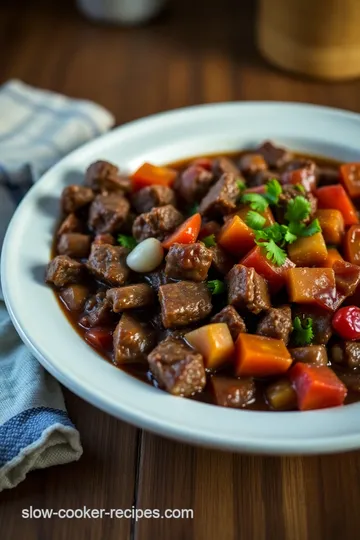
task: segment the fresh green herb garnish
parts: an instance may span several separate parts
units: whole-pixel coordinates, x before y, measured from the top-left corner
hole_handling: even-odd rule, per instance
[[[303,194],[305,194],[306,191],[304,186],[301,184],[294,184],[294,188],[296,189]]]
[[[124,247],[132,250],[133,249],[136,247],[137,243],[137,242],[134,237],[121,234],[119,234],[117,239],[119,244]]]
[[[293,332],[295,344],[299,346],[303,346],[311,344],[314,337],[313,326],[313,321],[311,318],[307,318],[302,322],[299,317],[295,317],[293,324]]]
[[[251,210],[247,213],[246,218],[246,224],[251,228],[255,230],[258,230],[263,229],[267,219],[257,212]]]
[[[279,201],[279,198],[282,192],[282,188],[280,184],[277,179],[274,178],[267,182],[266,187],[266,191],[264,196],[270,205],[277,205]]]
[[[215,236],[216,235],[212,234],[206,237],[201,240],[205,245],[208,248],[212,247],[216,245],[216,241]]]
[[[256,240],[262,241],[263,240],[267,241],[272,240],[277,243],[284,243],[284,230],[286,227],[278,223],[274,223],[273,225],[264,228],[264,229],[255,231],[255,236]]]
[[[246,186],[245,182],[241,179],[239,177],[236,181],[237,186],[240,191],[241,192],[245,190]]]
[[[223,282],[219,280],[212,280],[207,282],[207,286],[212,295],[216,295],[225,292],[226,288],[224,282]]]
[[[267,201],[262,195],[255,193],[245,193],[241,198],[241,202],[249,205],[251,209],[257,212],[264,212],[268,206],[268,202]]]
[[[300,222],[309,217],[311,208],[309,201],[303,196],[298,196],[293,199],[289,201],[287,206],[287,210],[285,214],[285,219],[290,222],[294,222],[296,223]]]
[[[266,258],[276,265],[281,267],[285,262],[287,255],[286,251],[275,243],[275,241],[271,239],[271,240],[264,242],[257,242],[258,245],[263,248],[266,254]]]
[[[318,219],[314,219],[309,225],[305,225],[304,223],[300,222],[293,222],[289,223],[288,229],[291,234],[297,237],[307,237],[312,236],[322,230]]]

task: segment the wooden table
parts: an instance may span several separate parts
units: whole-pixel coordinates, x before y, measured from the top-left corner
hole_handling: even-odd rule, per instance
[[[69,414],[80,430],[85,456],[77,463],[32,473],[17,489],[0,494],[0,538],[6,540],[21,538],[41,540],[121,540],[131,538],[139,540],[332,540],[357,538],[360,524],[360,453],[355,453],[322,457],[288,458],[246,456],[194,448],[159,438],[109,417],[65,390]],[[200,103],[230,100],[294,100],[337,106],[360,112],[360,81],[329,85],[293,77],[269,67],[258,57],[254,45],[253,27],[254,9],[251,1],[229,0],[174,0],[168,12],[150,26],[136,30],[93,25],[80,16],[70,0],[59,2],[13,0],[0,4],[0,83],[16,76],[26,82],[76,97],[87,98],[102,104],[114,113],[118,124],[163,110]],[[194,510],[194,519],[146,519],[136,522],[130,519],[66,520],[25,520],[20,517],[21,508],[77,508],[85,505],[91,508],[188,508]]]

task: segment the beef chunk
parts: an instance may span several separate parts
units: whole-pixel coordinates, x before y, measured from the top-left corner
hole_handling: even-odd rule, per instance
[[[57,250],[59,254],[67,255],[71,257],[78,258],[83,258],[87,257],[90,251],[91,241],[91,236],[78,233],[69,233],[67,234],[63,234],[61,235],[57,246]]]
[[[95,277],[108,283],[114,286],[123,286],[128,279],[130,271],[126,263],[126,258],[130,250],[120,246],[113,246],[105,244],[92,244],[91,251],[87,264],[88,269]]]
[[[212,256],[212,266],[219,274],[225,275],[229,272],[234,264],[233,258],[224,250],[218,245],[212,246],[209,250]]]
[[[201,201],[200,200],[204,197],[215,180],[214,174],[210,171],[198,165],[192,165],[185,170],[181,175],[179,175],[175,183],[174,188],[183,200],[190,204]]]
[[[345,261],[338,261],[334,263],[333,268],[335,275],[335,280],[337,291],[342,295],[346,297],[350,296],[354,294],[360,282],[360,266],[352,264]]]
[[[174,192],[170,187],[158,185],[154,185],[145,187],[132,195],[132,204],[138,214],[149,212],[155,207],[165,206],[170,204],[175,206],[175,196]]]
[[[272,308],[269,310],[258,324],[256,334],[277,339],[282,339],[285,343],[287,345],[289,341],[290,334],[292,330],[292,318],[290,306],[285,306],[278,308]]]
[[[162,241],[180,225],[183,221],[183,217],[179,211],[171,205],[166,205],[166,206],[154,208],[150,212],[139,215],[134,222],[132,231],[135,238],[138,242],[150,237],[154,237],[161,241]]]
[[[91,205],[89,212],[89,218],[88,222],[89,228],[96,232],[97,234],[110,233],[115,233],[121,231],[128,218],[130,206],[129,202],[120,194],[100,194],[95,199]]]
[[[328,362],[326,347],[322,345],[314,345],[310,346],[300,347],[289,349],[291,356],[295,362],[300,362],[310,364],[316,366],[327,366]]]
[[[82,224],[80,220],[75,214],[72,213],[67,216],[66,217],[61,224],[57,232],[57,235],[60,236],[63,234],[79,232],[82,232],[83,228]]]
[[[360,367],[360,342],[349,341],[345,341],[340,343],[333,346],[331,350],[331,354],[332,360],[335,363],[341,364],[351,369],[355,369]]]
[[[94,198],[94,194],[92,189],[83,186],[75,185],[70,185],[63,190],[61,199],[61,203],[62,209],[65,214],[69,214],[74,212],[79,209],[91,203]]]
[[[168,283],[172,281],[166,275],[164,270],[157,270],[146,274],[144,274],[144,278],[149,285],[157,292],[160,286]]]
[[[159,289],[159,299],[161,306],[162,319],[164,328],[180,327],[185,326],[199,321],[205,318],[210,314],[212,307],[211,296],[206,285],[202,283],[184,282],[162,285]]]
[[[329,312],[320,308],[315,307],[311,306],[296,306],[293,311],[293,317],[299,317],[303,321],[308,318],[311,318],[313,322],[313,331],[314,333],[313,344],[322,345],[326,345],[332,335],[332,326],[331,322],[332,318],[332,314]]]
[[[238,178],[234,175],[230,173],[223,175],[210,189],[206,196],[202,200],[199,207],[199,212],[203,215],[210,217],[215,217],[229,214],[235,211],[236,207],[236,202],[240,194],[240,190],[237,184]]]
[[[239,264],[231,269],[226,278],[228,285],[228,303],[241,310],[247,309],[253,313],[257,314],[264,310],[268,310],[271,307],[269,294],[267,285],[264,279],[252,268],[248,268]]]
[[[87,287],[81,284],[74,284],[67,286],[61,290],[60,297],[63,302],[66,306],[69,311],[76,312],[82,311],[88,296],[89,296],[89,291]]]
[[[85,305],[84,311],[84,315],[80,321],[80,324],[88,328],[89,327],[94,328],[92,327],[108,325],[112,320],[111,304],[107,298],[105,291],[100,291],[88,299]]]
[[[110,233],[106,233],[104,234],[100,234],[95,236],[94,243],[97,244],[104,244],[115,245],[116,243],[115,239]]]
[[[278,222],[283,222],[289,201],[294,199],[299,196],[305,197],[310,204],[310,213],[308,218],[304,220],[304,223],[309,223],[312,219],[317,209],[317,198],[309,192],[304,193],[300,192],[296,186],[288,184],[283,186],[283,190],[279,198],[279,203],[276,209],[276,214]]]
[[[253,379],[249,378],[238,379],[229,377],[213,376],[210,381],[210,385],[216,405],[234,408],[244,408],[255,400],[255,396],[256,388]]]
[[[123,314],[113,334],[114,354],[114,360],[115,364],[120,365],[130,363],[146,362],[146,356],[151,351],[155,344],[155,335],[153,330],[145,324],[139,321],[126,313]]]
[[[116,313],[129,309],[142,308],[153,304],[155,299],[153,290],[148,284],[136,284],[123,287],[109,289],[106,295],[112,306],[112,310]]]
[[[207,277],[208,271],[210,267],[212,259],[211,253],[202,243],[196,243],[192,244],[173,244],[170,249],[166,257],[166,263],[165,272],[167,276],[174,279],[196,281],[204,281]]]
[[[262,186],[271,180],[274,179],[278,180],[280,183],[280,174],[267,169],[265,170],[261,170],[257,172],[253,175],[248,177],[248,181],[247,182],[248,187],[251,188]]]
[[[62,287],[66,285],[79,282],[83,276],[84,266],[80,263],[72,259],[66,255],[58,255],[48,264],[46,272],[45,281],[50,284],[52,284],[56,287]]]
[[[347,372],[343,373],[339,372],[341,373],[337,373],[338,376],[346,386],[348,389],[354,392],[360,393],[360,373],[356,372]]]
[[[311,160],[307,159],[296,159],[288,162],[283,168],[281,179],[283,184],[301,184],[306,191],[313,191],[316,189],[318,180],[317,167],[315,162]]]
[[[239,161],[239,165],[241,172],[247,178],[252,178],[259,172],[267,170],[267,164],[262,154],[250,153],[249,154],[245,154],[241,157]]]
[[[267,164],[271,168],[278,169],[284,166],[284,164],[292,159],[292,154],[286,150],[280,147],[275,146],[272,142],[266,141],[255,151],[263,156]]]
[[[234,341],[235,341],[240,333],[246,333],[247,331],[245,323],[243,319],[237,312],[233,306],[228,305],[224,308],[211,319],[211,322],[216,323],[223,323],[227,324],[232,337]]]
[[[339,172],[338,168],[319,167],[317,168],[318,182],[318,186],[320,187],[326,185],[331,185],[336,184],[340,182]]]
[[[131,192],[131,181],[128,177],[120,175],[118,167],[106,161],[97,161],[88,167],[85,177],[85,184],[91,187],[94,191],[101,192],[112,192],[114,191]]]
[[[240,171],[236,164],[230,159],[226,157],[219,157],[213,161],[212,167],[214,175],[218,178],[225,174],[232,174],[236,177],[240,176]]]
[[[150,369],[159,385],[171,394],[186,397],[202,391],[205,386],[206,380],[205,372],[202,355],[196,352],[182,341],[174,338],[168,338],[160,343],[148,356],[148,360]]]

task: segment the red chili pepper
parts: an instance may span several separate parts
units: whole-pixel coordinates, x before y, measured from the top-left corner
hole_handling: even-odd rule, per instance
[[[360,339],[360,308],[353,306],[349,306],[341,308],[337,311],[332,320],[333,327],[338,334],[343,338],[349,340],[355,340]]]

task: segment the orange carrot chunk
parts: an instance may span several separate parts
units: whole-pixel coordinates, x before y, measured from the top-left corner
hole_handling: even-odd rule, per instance
[[[227,324],[223,323],[213,323],[196,329],[188,333],[184,336],[188,343],[203,355],[205,369],[216,369],[229,361],[233,358],[234,350],[234,343]]]
[[[235,346],[235,374],[238,376],[245,376],[266,377],[272,375],[284,374],[289,368],[292,363],[291,355],[282,340],[255,335],[241,333],[238,337]]]
[[[299,238],[292,244],[288,245],[288,253],[290,260],[298,266],[306,267],[315,266],[322,266],[327,257],[327,250],[323,235],[319,232],[309,237],[303,237]]]
[[[331,209],[320,209],[315,213],[315,218],[318,218],[321,228],[324,239],[327,244],[333,244],[337,245],[341,243],[344,233],[344,220],[342,214],[339,210]]]
[[[135,191],[139,190],[144,187],[154,185],[171,186],[173,183],[177,175],[176,171],[170,168],[166,167],[161,167],[153,165],[149,163],[144,163],[131,177],[133,190]]]
[[[248,252],[255,244],[254,233],[238,215],[236,215],[229,219],[228,219],[218,234],[218,243],[227,251],[237,256],[242,256]]]
[[[290,369],[289,376],[297,395],[298,408],[303,411],[338,406],[343,404],[347,393],[346,387],[342,382],[330,368],[326,366],[317,367],[302,363],[297,363]]]
[[[359,222],[356,210],[354,206],[342,185],[338,184],[321,187],[315,192],[318,199],[318,204],[320,209],[336,209],[341,212],[346,226],[355,224]]]
[[[337,301],[336,292],[335,274],[332,268],[292,268],[287,271],[287,281],[288,293],[290,302],[305,304],[314,304],[329,310],[335,310]]]
[[[178,227],[162,244],[165,249],[169,249],[174,243],[188,244],[196,242],[198,236],[200,231],[201,225],[201,217],[199,213],[192,215]]]
[[[343,259],[339,252],[336,248],[329,248],[328,250],[327,257],[323,264],[322,263],[322,267],[332,268],[335,262],[342,261],[343,261]]]

